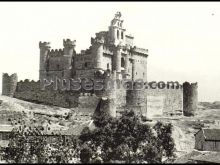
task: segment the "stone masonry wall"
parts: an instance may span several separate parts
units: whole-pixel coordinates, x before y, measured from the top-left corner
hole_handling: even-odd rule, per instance
[[[45,89],[46,90],[41,90],[40,83],[40,81],[34,82],[36,81],[32,81],[26,80],[25,81],[21,81],[17,83],[17,87],[15,92],[14,97],[19,99],[28,101],[32,102],[41,103],[45,104],[52,105],[69,108],[70,107],[77,107],[79,102],[79,93],[75,91],[66,91],[54,90],[50,87]]]
[[[148,89],[147,92],[147,102],[148,116],[161,115],[165,116],[170,115],[178,115],[176,114],[182,115],[183,111],[183,92],[182,88],[178,88],[180,89]]]

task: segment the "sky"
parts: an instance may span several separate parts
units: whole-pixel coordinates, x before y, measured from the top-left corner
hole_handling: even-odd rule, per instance
[[[17,72],[19,80],[29,79],[32,80],[38,80],[39,76],[39,41],[44,41],[51,42],[51,47],[55,49],[63,48],[62,41],[67,38],[76,40],[76,52],[89,47],[91,37],[94,37],[96,32],[108,30],[108,27],[116,12],[120,11],[124,20],[124,25],[127,34],[132,34],[134,37],[134,44],[138,46],[149,50],[148,63],[148,81],[178,81],[181,83],[186,81],[193,82],[198,82],[198,87],[199,101],[220,101],[220,17],[220,2],[0,2],[0,72],[11,74]],[[0,75],[0,94],[2,89],[2,78]]]

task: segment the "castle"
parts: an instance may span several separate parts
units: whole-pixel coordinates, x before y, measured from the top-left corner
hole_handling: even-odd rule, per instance
[[[147,80],[147,63],[148,51],[147,49],[139,48],[133,45],[133,41],[134,37],[126,34],[126,30],[123,26],[123,21],[121,18],[121,13],[117,12],[110,25],[108,31],[103,31],[96,33],[96,37],[91,39],[91,46],[87,49],[82,51],[78,55],[75,50],[76,42],[75,40],[71,41],[71,39],[63,40],[63,44],[64,48],[58,50],[50,49],[50,45],[49,42],[39,42],[40,52],[40,80],[45,79],[43,78],[50,79],[56,77],[68,79],[69,78],[90,78],[94,79],[94,73],[98,70],[102,70],[112,72],[116,72],[117,79],[128,78],[137,79],[139,78],[145,81]]]
[[[55,50],[50,48],[50,42],[39,42],[40,53],[39,80],[38,82],[28,80],[17,82],[16,74],[11,76],[3,73],[3,90],[2,94],[21,99],[35,102],[48,104],[71,108],[72,107],[87,107],[94,110],[98,108],[109,113],[111,115],[115,117],[117,113],[126,109],[132,109],[139,114],[150,117],[152,116],[171,115],[179,114],[188,116],[193,115],[197,107],[198,98],[197,83],[190,83],[186,82],[182,85],[176,87],[173,84],[170,88],[162,89],[158,88],[154,89],[145,89],[139,90],[135,89],[131,90],[119,89],[107,89],[99,91],[81,91],[83,90],[73,91],[53,90],[50,86],[45,89],[47,90],[41,90],[42,84],[45,80],[53,80],[57,78],[62,79],[105,79],[119,79],[117,80],[129,79],[133,80],[142,79],[145,83],[147,80],[147,64],[148,50],[146,49],[136,47],[133,43],[134,37],[126,33],[126,30],[123,26],[123,21],[121,17],[121,13],[117,12],[110,25],[108,31],[97,32],[95,38],[91,38],[91,46],[87,49],[78,54],[75,50],[76,40],[71,40],[69,39],[63,40],[64,49]]]

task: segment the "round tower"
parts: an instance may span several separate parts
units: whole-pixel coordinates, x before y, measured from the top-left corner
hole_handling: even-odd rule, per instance
[[[10,76],[6,73],[3,73],[2,80],[2,95],[9,96],[9,97],[13,97],[16,90],[18,79],[17,74],[15,73]]]
[[[136,78],[136,60],[134,58],[132,61],[132,80],[134,81]]]
[[[194,116],[196,109],[197,111],[198,97],[198,84],[196,83],[192,83],[190,84],[189,82],[185,82],[184,84],[183,82],[183,112],[184,116]]]
[[[104,37],[102,36],[96,36],[96,37],[93,41],[92,49],[92,53],[94,57],[94,68],[98,69],[102,69],[102,63],[103,55],[103,51]]]
[[[114,47],[113,62],[113,70],[116,70],[117,73],[121,73],[121,54],[123,46],[122,43],[119,43],[118,45]]]
[[[133,85],[133,89],[128,89],[126,92],[126,104],[127,108],[134,111],[137,115],[141,115],[145,116],[147,115],[147,111],[146,96],[146,90],[144,89],[138,89],[135,83]]]
[[[74,69],[73,66],[74,68],[74,60],[73,62],[76,53],[75,50],[76,40],[71,41],[70,39],[66,39],[66,41],[64,38],[63,43],[64,49],[63,53],[64,55],[63,59],[65,64],[64,67],[64,69],[63,78],[66,79],[72,78],[72,73]]]
[[[126,53],[127,51],[125,58],[125,66],[124,67],[125,71],[125,75],[128,75],[129,61],[129,47],[130,46],[126,45]]]
[[[46,67],[46,63],[49,51],[50,51],[50,43],[48,42],[41,42],[40,40],[39,44],[40,52],[40,68],[39,73],[40,71],[39,75],[39,79],[42,80],[44,78],[45,78]]]
[[[50,49],[50,42],[41,42],[40,40],[39,44],[40,52],[40,70],[45,70],[46,68],[45,67],[46,65],[45,64],[48,53]]]
[[[95,76],[95,80],[103,80],[104,84],[102,90],[96,90],[93,92],[97,95],[96,96],[100,98],[100,103],[97,107],[98,109],[96,110],[107,114],[113,117],[116,117],[116,81],[113,80],[116,80],[116,73],[110,74],[106,73],[108,72],[96,71]],[[114,83],[113,86],[108,86],[108,83],[110,82]]]
[[[64,52],[64,56],[65,55],[73,56],[74,54],[76,44],[76,40],[71,41],[70,39],[65,39],[67,40],[63,39]]]

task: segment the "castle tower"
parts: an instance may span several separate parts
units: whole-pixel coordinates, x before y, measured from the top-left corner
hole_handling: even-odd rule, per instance
[[[130,89],[126,91],[126,103],[127,107],[129,110],[133,110],[137,115],[140,115],[147,116],[147,107],[146,100],[147,102],[146,97],[146,90],[144,89],[138,89],[138,86],[137,88],[135,82],[133,85],[133,89]]]
[[[42,80],[44,77],[45,79],[46,66],[46,62],[48,57],[48,53],[50,50],[50,43],[48,42],[41,42],[40,40],[39,44],[40,52],[40,68],[39,73],[40,71],[39,75],[39,79]]]
[[[120,42],[118,45],[114,47],[113,62],[113,68],[112,66],[113,70],[116,70],[117,74],[120,74],[121,72],[121,54],[123,46]]]
[[[184,84],[183,82],[183,112],[184,116],[194,116],[196,109],[197,111],[198,97],[198,84],[196,83],[192,83],[190,84],[189,82],[185,82]]]
[[[129,48],[130,47],[126,46],[126,53],[127,51],[125,58],[125,67],[124,65],[125,73],[126,77],[128,75],[129,61],[129,50],[128,52]]]
[[[100,98],[100,101],[98,105],[97,106],[96,110],[94,114],[106,113],[107,114],[113,117],[116,117],[116,81],[113,80],[116,80],[116,71],[113,72],[113,74],[109,74],[109,76],[106,71],[102,73],[99,71],[98,70],[95,74],[95,79],[98,80],[103,80],[104,84],[104,88],[101,90],[96,90],[94,91],[96,95],[96,96]],[[113,87],[107,85],[110,81],[114,83]]]
[[[74,65],[74,58],[76,53],[75,48],[76,44],[76,40],[70,41],[72,40],[68,39],[64,40],[66,39],[63,40],[64,52],[65,63],[64,68],[64,74],[63,78],[65,79],[72,78],[72,74],[74,67],[73,69]]]
[[[132,61],[132,80],[133,80],[137,79],[135,78],[136,72],[136,62],[134,58]]]
[[[76,42],[76,40],[71,41],[70,39],[65,39],[67,40],[63,39],[64,52],[64,56],[65,55],[73,56],[74,54]]]
[[[98,69],[102,69],[102,64],[103,54],[103,50],[104,38],[105,37],[96,35],[96,38],[92,40],[92,54],[94,57],[94,68]]]
[[[115,15],[114,19],[111,21],[111,25],[109,27],[109,34],[110,40],[114,45],[118,45],[120,42],[124,44],[125,42],[125,33],[126,29],[124,28],[123,27],[123,20],[121,18],[121,12],[117,12]]]
[[[9,97],[13,97],[17,86],[18,78],[16,73],[15,73],[10,76],[6,73],[3,73],[2,78],[2,95],[9,96]]]

